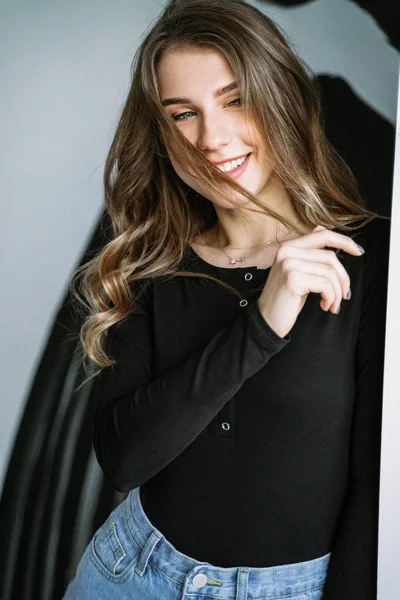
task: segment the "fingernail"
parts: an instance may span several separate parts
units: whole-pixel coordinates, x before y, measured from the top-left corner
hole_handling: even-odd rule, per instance
[[[341,305],[339,305],[336,312],[335,311],[336,316],[340,311]]]
[[[349,300],[351,297],[351,288],[349,288],[349,290],[346,296],[346,300]]]
[[[365,251],[363,247],[357,244],[357,246],[361,254],[365,253]]]

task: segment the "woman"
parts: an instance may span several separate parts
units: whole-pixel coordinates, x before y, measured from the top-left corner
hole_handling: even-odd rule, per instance
[[[105,173],[106,204],[113,224],[113,240],[74,276],[73,288],[89,310],[81,334],[83,353],[97,380],[94,395],[94,448],[103,471],[119,491],[130,492],[91,539],[64,598],[136,598],[146,600],[274,598],[348,600],[375,598],[380,425],[389,223],[366,209],[353,175],[326,140],[321,123],[319,94],[305,65],[296,57],[279,29],[262,12],[240,0],[193,0],[169,3],[138,49],[131,88],[108,156]]]

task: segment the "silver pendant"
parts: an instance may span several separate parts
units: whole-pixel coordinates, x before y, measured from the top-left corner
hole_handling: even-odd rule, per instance
[[[233,259],[233,257],[230,262],[232,264],[236,264],[237,261],[241,262],[245,260],[246,260],[247,257],[241,257],[237,259]]]

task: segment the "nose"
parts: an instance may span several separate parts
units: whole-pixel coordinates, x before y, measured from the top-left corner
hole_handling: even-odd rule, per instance
[[[230,143],[232,139],[232,133],[230,124],[225,122],[221,117],[218,119],[208,116],[208,117],[205,116],[200,120],[197,144],[199,149],[203,151],[214,151],[221,147]]]

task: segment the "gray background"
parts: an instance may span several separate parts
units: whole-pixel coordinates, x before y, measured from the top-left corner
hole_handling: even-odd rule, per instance
[[[99,216],[103,202],[102,179],[104,161],[129,83],[131,60],[145,30],[160,11],[164,2],[133,0],[84,0],[76,1],[48,0],[22,1],[2,0],[0,17],[0,72],[2,92],[0,98],[0,126],[3,142],[0,149],[0,178],[2,190],[3,229],[1,239],[2,308],[0,312],[2,337],[1,352],[0,487],[2,482],[19,420],[40,357],[59,304],[65,293],[72,270],[85,247]],[[284,9],[253,2],[278,22],[289,35],[295,49],[308,63],[315,73],[339,74],[364,101],[389,122],[396,122],[399,56],[370,15],[348,0],[316,0],[303,6]],[[394,544],[400,537],[393,520],[398,520],[395,507],[400,505],[400,486],[397,477],[399,460],[397,432],[400,426],[400,415],[395,399],[395,352],[396,326],[394,276],[390,275],[388,321],[382,486],[380,578],[380,597],[385,600],[395,599],[393,576],[399,563],[400,551]],[[399,256],[394,223],[392,231],[391,274],[396,268],[393,256]],[[393,213],[395,221],[397,193]]]

